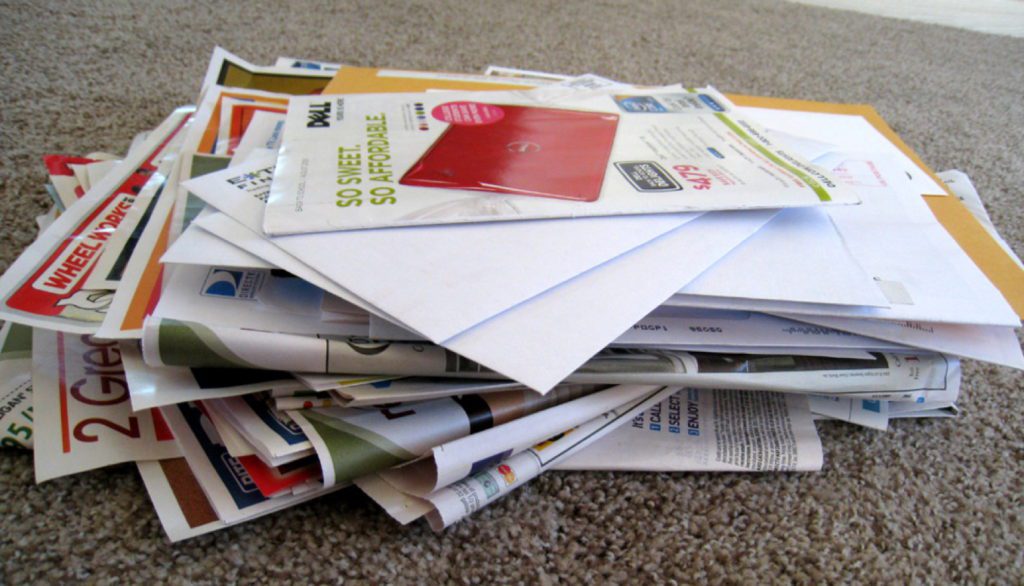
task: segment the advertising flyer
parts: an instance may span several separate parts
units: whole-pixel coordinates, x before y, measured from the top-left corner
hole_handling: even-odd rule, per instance
[[[735,114],[727,99],[713,89],[689,90],[680,87],[640,90],[618,85],[604,88],[552,92],[550,87],[526,91],[374,94],[297,97],[290,101],[283,140],[264,219],[264,231],[271,235],[398,226],[718,210],[776,208],[858,203],[858,197],[827,173],[775,142],[757,125]]]

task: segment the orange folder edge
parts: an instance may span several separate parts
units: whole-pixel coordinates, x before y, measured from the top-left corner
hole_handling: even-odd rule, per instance
[[[473,91],[488,90],[517,90],[530,89],[530,86],[455,79],[447,79],[443,77],[425,77],[379,76],[381,69],[345,66],[339,69],[335,76],[322,92],[324,94],[394,93],[407,93],[422,92],[432,89],[463,90]],[[415,72],[429,74],[433,72]],[[439,72],[439,76],[445,75]]]

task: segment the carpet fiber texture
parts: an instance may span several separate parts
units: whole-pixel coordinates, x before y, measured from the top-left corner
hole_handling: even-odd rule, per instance
[[[885,434],[841,424],[820,425],[827,457],[823,472],[812,474],[688,474],[550,473],[439,536],[421,524],[402,529],[356,490],[348,490],[267,518],[176,545],[167,543],[134,467],[122,466],[34,485],[31,454],[0,451],[0,582],[236,582],[552,583],[598,581],[746,582],[903,581],[1020,583],[1024,578],[1024,416],[1018,408],[1024,375],[1008,369],[967,363],[960,420],[899,421]],[[34,216],[47,210],[43,153],[124,152],[133,134],[154,127],[173,107],[193,101],[210,52],[217,43],[256,63],[270,63],[279,55],[402,68],[477,71],[491,63],[569,73],[592,72],[637,83],[710,83],[727,92],[871,104],[934,169],[960,168],[971,175],[1004,236],[1019,253],[1023,247],[1024,125],[1024,41],[775,1],[571,2],[195,2],[129,3],[87,0],[76,2],[0,2],[0,271],[35,237]]]

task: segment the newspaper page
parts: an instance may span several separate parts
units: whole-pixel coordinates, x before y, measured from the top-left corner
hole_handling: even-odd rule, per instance
[[[222,326],[310,335],[321,334],[331,336],[366,336],[368,332],[368,315],[360,310],[340,316],[329,322],[322,320],[321,304],[324,296],[323,290],[289,273],[272,269],[243,269],[217,266],[183,265],[174,267],[173,276],[165,286],[153,314],[160,317]]]
[[[798,349],[808,348],[820,351],[827,348],[865,350],[907,350],[906,345],[858,335],[832,328],[811,325],[803,322],[747,311],[733,311],[680,307],[661,307],[640,320],[608,345],[620,347],[679,347],[684,346],[751,347],[784,349],[788,353],[799,354]],[[369,337],[378,340],[403,341],[426,341],[423,336],[400,327],[377,316],[369,315]]]
[[[889,402],[889,419],[926,417],[943,418],[958,417],[960,409],[955,402],[944,401],[904,402]]]
[[[230,397],[270,390],[292,391],[304,389],[304,385],[288,373],[273,370],[172,367],[152,367],[145,364],[137,344],[133,342],[123,342],[119,346],[129,388],[132,407],[136,411],[183,402]]]
[[[1024,352],[1016,335],[1016,327],[900,320],[868,319],[819,315],[807,315],[787,314],[788,318],[828,328],[835,328],[865,336],[892,341],[906,346],[999,364],[1024,370]]]
[[[588,387],[562,388],[546,395],[525,391],[510,391],[475,395],[471,394],[410,403],[399,403],[373,409],[331,408],[311,409],[291,413],[292,418],[305,433],[315,450],[323,468],[324,484],[347,483],[361,476],[416,459],[438,445],[500,426],[510,421],[571,401],[596,390]]]
[[[586,448],[628,422],[635,416],[678,390],[674,388],[666,388],[649,394],[598,416],[578,426],[566,430],[524,451],[520,452],[497,463],[492,463],[473,470],[463,479],[436,491],[424,498],[433,506],[433,510],[427,513],[427,519],[433,531],[440,531],[528,482],[559,462]]]
[[[142,479],[163,528],[172,543],[205,534],[229,526],[220,520],[204,495],[185,459],[181,457],[156,461],[138,461],[137,465]]]
[[[0,391],[0,438],[0,447],[9,448],[33,449],[34,445],[35,424],[33,410],[33,390],[31,377],[20,377],[13,380],[5,380]]]
[[[755,312],[710,310],[697,308],[682,308],[664,307],[643,318],[610,345],[626,347],[660,347],[690,345],[703,345],[747,347],[754,346],[765,348],[774,347],[785,348],[788,353],[799,354],[798,348],[845,348],[861,350],[881,350],[896,351],[908,349],[904,345],[849,333],[838,329],[817,326]]]
[[[610,348],[599,353],[567,378],[566,382],[590,384],[647,384],[818,393],[827,388],[831,393],[852,392],[942,390],[959,371],[955,360],[939,354],[901,354],[871,351],[869,360],[813,356],[692,353],[672,350]],[[443,347],[427,344],[348,341],[208,326],[170,320],[149,320],[143,341],[144,358],[150,366],[177,366],[267,369],[315,373],[382,374],[495,379],[504,377]]]
[[[272,397],[274,408],[280,411],[291,411],[305,409],[322,408],[344,406],[330,392],[310,391],[298,391],[288,395],[275,395]]]
[[[143,341],[143,357],[150,366],[176,366],[268,369],[314,373],[417,375],[444,375],[448,372],[472,374],[486,372],[483,367],[439,346],[428,344],[392,344],[350,340],[344,340],[203,325],[198,323],[156,318],[148,320]],[[496,378],[491,372],[486,378]]]
[[[923,417],[947,417],[956,415],[956,407],[955,403],[959,396],[959,375],[949,387],[942,390],[920,391],[909,393],[877,393],[869,396],[827,395],[809,395],[810,406],[813,414],[870,428],[885,431],[890,420],[913,413]]]
[[[213,406],[256,448],[264,461],[273,466],[314,454],[313,447],[306,435],[287,413],[277,411],[273,406],[269,393],[256,393],[234,397],[204,401],[205,406]]]
[[[1,323],[0,332],[0,447],[33,449],[34,441],[34,428],[32,373],[32,328],[10,322]]]
[[[623,384],[642,381],[646,384],[669,384],[707,388],[727,388],[778,391],[796,393],[819,393],[826,389],[833,394],[933,390],[942,390],[959,382],[959,362],[955,359],[937,354],[902,354],[870,351],[870,360],[792,355],[748,355],[740,353],[706,353],[640,349],[610,349],[600,353],[568,378],[574,382],[601,382]]]
[[[859,399],[833,396],[809,395],[808,399],[811,410],[814,414],[825,416],[829,418],[848,422],[873,429],[884,431],[888,429],[890,401],[875,399]]]
[[[361,407],[399,402],[426,400],[450,396],[469,394],[480,394],[527,389],[522,384],[512,381],[501,381],[410,377],[398,380],[381,382],[332,390],[332,394],[336,397],[342,405],[349,407]],[[557,389],[573,385],[560,385]]]
[[[125,218],[137,198],[133,188],[144,186],[169,144],[184,127],[191,113],[191,108],[180,108],[173,113],[151,135],[138,153],[110,173],[64,213],[0,276],[0,317],[35,327],[44,327],[78,333],[95,333],[112,299],[113,292],[109,290],[90,290],[85,288],[88,277],[105,249],[107,240]]]
[[[258,451],[227,419],[210,401],[200,401],[204,412],[216,431],[230,456],[237,459],[247,456],[257,456]]]
[[[285,508],[327,493],[339,487],[322,487],[297,494],[289,493],[274,497],[268,497],[262,493],[249,470],[237,459],[230,456],[206,415],[199,407],[191,403],[183,403],[161,409],[174,432],[182,453],[207,498],[221,520],[227,523],[236,523]]]
[[[739,352],[750,355],[797,355],[811,357],[848,359],[855,360],[873,360],[871,350],[861,350],[845,348],[823,348],[802,346],[794,347],[775,346],[699,345],[671,345],[662,347],[652,347],[658,349],[696,353],[730,354]],[[914,352],[914,349],[900,347],[900,351]],[[644,346],[640,346],[638,348],[653,348]]]
[[[553,468],[568,470],[692,471],[815,471],[821,469],[823,462],[822,447],[813,420],[807,397],[773,392],[689,388],[679,392],[647,410],[585,449],[554,464]]]
[[[306,388],[315,391],[327,391],[338,390],[367,385],[383,385],[388,382],[405,378],[400,376],[372,376],[354,375],[350,376],[333,374],[292,373],[295,378],[304,384]],[[390,402],[399,402],[398,399]]]
[[[159,413],[151,410],[134,412],[131,407],[121,356],[116,342],[99,340],[87,335],[80,335],[36,329],[33,333],[33,393],[36,428],[35,439],[35,477],[38,482],[123,462],[178,457],[180,453],[170,430]]]
[[[423,496],[467,476],[473,471],[506,458],[554,435],[619,407],[664,393],[666,387],[655,385],[620,385],[590,394],[570,402],[561,404],[478,433],[435,446],[426,457],[407,465],[382,472],[381,477],[400,490],[415,496]]]
[[[377,474],[371,474],[354,480],[353,483],[377,504],[383,508],[387,514],[400,523],[406,525],[422,517],[431,511],[433,507],[428,500],[407,494],[397,489],[387,482]]]
[[[760,127],[736,114],[726,98],[712,89],[688,90],[678,87],[627,91],[617,86],[601,92],[571,92],[547,103],[529,91],[452,92],[298,97],[291,100],[281,148],[263,222],[264,232],[274,235],[396,226],[735,209],[780,208],[859,202],[854,192],[841,186],[829,173],[774,143]]]

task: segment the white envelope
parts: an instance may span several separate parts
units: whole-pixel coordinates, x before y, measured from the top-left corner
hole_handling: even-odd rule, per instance
[[[169,247],[159,261],[163,263],[194,265],[206,265],[255,269],[276,267],[261,258],[210,233],[193,221]],[[217,212],[205,210],[199,214],[198,219]]]
[[[771,209],[727,212],[711,212],[613,261],[586,272],[487,321],[445,342],[444,346],[542,392],[546,392],[652,310],[682,284],[694,278],[767,223],[776,212]]]
[[[773,216],[771,211],[711,213],[676,229],[670,234],[573,279],[469,330],[443,345],[542,392],[549,389],[646,314],[683,282],[701,272],[767,222]],[[300,277],[314,282],[326,290],[372,311],[366,300],[356,298],[292,256],[274,246],[275,240],[265,239],[223,214],[216,213],[197,221],[213,233],[235,242]],[[397,322],[393,317],[381,316],[390,321]]]
[[[259,235],[229,216],[220,212],[214,212],[193,222],[217,237],[225,240],[258,256],[272,267],[279,267],[287,270],[298,277],[335,296],[343,299],[370,313],[396,323],[401,323],[395,316],[390,316],[345,288],[343,288],[273,244],[270,240]]]
[[[764,228],[679,292],[688,296],[713,296],[749,299],[782,300],[795,302],[888,307],[889,303],[878,287],[847,249],[827,213],[821,209],[784,209]]]
[[[774,215],[774,211],[708,213],[649,243],[580,274],[449,339],[428,337],[459,353],[542,392],[548,390],[680,287],[760,228]],[[244,244],[237,229],[231,234],[217,213],[198,221],[200,225],[304,279],[304,273],[332,273],[332,280],[350,291],[329,291],[351,301],[376,306],[378,315],[383,309],[377,299],[388,296],[423,300],[424,288],[412,289],[409,283],[423,283],[423,270],[388,275],[395,287],[387,291],[372,291],[376,297],[350,295],[357,292],[349,280],[337,278],[339,269],[351,269],[336,261],[338,245],[328,247],[335,255],[307,254],[311,245],[322,247],[336,237],[352,238],[371,234],[395,236],[407,230],[342,233],[265,239],[250,230]],[[204,187],[202,180],[192,183],[189,189],[212,204],[222,206],[242,221],[258,228],[260,202],[241,190]],[[501,266],[487,273],[507,280],[511,270],[524,270],[525,262]],[[563,235],[580,236],[590,221],[572,220]],[[522,223],[515,223],[528,233],[539,225],[549,229],[550,222]],[[665,218],[613,218],[611,223],[624,221],[638,229],[636,220],[660,220]],[[479,286],[464,293],[463,299],[471,305],[481,292]],[[359,275],[371,287],[374,276],[386,275],[390,272],[378,270],[373,274]],[[263,255],[269,247],[277,250],[277,259]],[[451,233],[452,227],[418,229]],[[385,315],[381,316],[411,329],[409,324]],[[378,256],[377,267],[393,265]],[[445,250],[459,249],[451,242],[443,242]],[[500,232],[493,224],[487,227],[490,233]],[[586,241],[601,239],[602,231]],[[601,221],[599,226],[606,229],[611,224]],[[409,316],[408,310],[394,318]],[[550,242],[555,235],[544,233]]]
[[[693,349],[692,351],[791,354],[807,354],[804,350],[855,349],[861,357],[866,350],[907,351],[906,345],[841,331],[837,328],[823,327],[755,312],[710,310],[689,308],[665,307],[646,315],[611,342],[613,346]],[[424,341],[423,337],[395,325],[383,319],[371,315],[369,319],[369,338],[396,341]]]
[[[679,294],[716,297],[840,305],[889,306],[886,298],[846,249],[830,222],[813,220],[828,217],[825,210],[802,209],[785,211],[748,241],[699,278],[685,287]],[[919,194],[943,194],[944,190],[862,116],[742,107],[736,109],[767,126],[772,137],[785,142],[793,151],[829,169],[825,156],[832,152],[872,152],[888,159],[894,170],[910,178],[910,190]]]
[[[783,131],[789,135],[799,136],[802,141],[794,141],[784,136],[782,138],[803,156],[813,155],[812,160],[822,153],[815,143],[825,143],[838,145],[834,150],[872,152],[886,155],[893,158],[900,170],[910,178],[911,189],[917,194],[932,194],[937,195],[946,193],[945,189],[922,171],[911,159],[882,134],[863,116],[749,107],[736,107],[738,112],[755,120],[773,132]],[[814,145],[811,149],[806,145]]]
[[[273,238],[273,244],[414,330],[439,343],[515,305],[698,217],[695,213],[620,218],[616,217],[522,222],[510,222],[327,233]],[[249,173],[270,178],[265,170],[274,166],[274,159],[234,167],[185,182],[186,189],[260,234],[264,202],[226,182]]]
[[[863,202],[860,206],[837,206],[827,211],[852,255],[874,280],[890,302],[890,307],[843,306],[831,304],[681,295],[674,296],[667,304],[675,305],[809,315],[1019,327],[1020,321],[1013,309],[936,219],[900,168],[882,155],[872,160],[860,155],[848,160],[847,155],[836,153],[830,156],[832,163],[848,161],[862,167],[863,173],[858,190]]]

